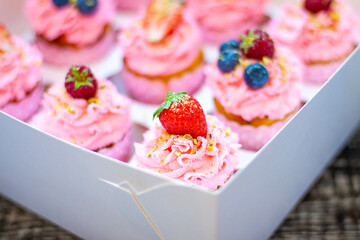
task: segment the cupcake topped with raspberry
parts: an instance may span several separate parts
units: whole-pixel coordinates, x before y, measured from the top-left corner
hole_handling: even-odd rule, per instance
[[[267,33],[259,29],[251,29],[239,39],[230,40],[222,44],[220,48],[220,56],[217,62],[209,65],[205,68],[206,80],[214,95],[215,108],[215,114],[233,130],[239,134],[239,141],[245,149],[254,150],[260,149],[286,122],[299,108],[301,100],[300,84],[302,80],[302,67],[300,62],[292,52],[285,48],[275,46],[273,41]]]
[[[42,76],[42,57],[40,52],[35,47],[28,44],[20,38],[10,34],[4,26],[0,24],[0,110],[5,112],[21,120],[26,121],[34,114],[40,105],[41,95],[43,90],[41,82]]]
[[[115,13],[115,5],[113,0],[27,0],[25,11],[32,27],[36,33],[36,43],[44,55],[44,61],[51,64],[67,66],[73,64],[86,64],[97,60],[106,54],[110,49],[114,40],[114,33],[110,24],[114,17]]]
[[[305,65],[305,81],[317,84],[322,84],[330,77],[354,49],[357,44],[358,37],[360,32],[359,17],[346,2],[345,0],[302,0],[299,5],[287,5],[282,8],[279,15],[270,22],[269,27],[269,32],[273,37],[275,42],[291,48],[301,59]]]
[[[202,39],[198,28],[195,22],[184,7],[182,1],[172,0],[154,0],[148,6],[144,15],[140,16],[121,32],[119,36],[119,43],[124,55],[124,65],[121,75],[128,93],[137,100],[148,103],[159,104],[164,101],[168,91],[172,91],[177,92],[181,90],[185,90],[191,94],[199,88],[203,81],[203,55],[201,49]]]
[[[52,85],[44,95],[42,103],[42,111],[34,117],[34,125],[40,129],[53,135],[80,146],[120,160],[126,161],[131,139],[130,101],[125,97],[119,94],[115,86],[108,80],[100,79],[96,79],[89,68],[85,66],[77,66],[73,65],[66,76],[64,84]]]
[[[166,100],[154,114],[154,118],[159,117],[160,123],[156,123],[154,128],[151,129],[144,134],[144,140],[142,144],[135,143],[135,159],[140,167],[145,168],[163,175],[169,177],[210,189],[217,189],[224,184],[235,171],[238,161],[236,154],[240,146],[237,142],[237,135],[232,133],[230,129],[225,127],[223,123],[213,116],[205,116],[202,108],[198,101],[185,92],[180,92],[176,93],[170,92],[167,95]]]

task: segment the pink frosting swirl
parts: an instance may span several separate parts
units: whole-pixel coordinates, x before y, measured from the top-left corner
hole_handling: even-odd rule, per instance
[[[248,87],[244,78],[245,67],[257,61],[249,59],[243,60],[232,72],[225,74],[220,71],[215,63],[210,65],[206,66],[205,70],[206,80],[212,91],[215,97],[221,104],[224,108],[226,112],[240,116],[245,120],[250,121],[256,117],[263,118],[267,116],[270,119],[281,119],[293,111],[299,106],[301,99],[301,91],[300,87],[302,80],[302,65],[299,59],[291,52],[287,49],[278,47],[275,55],[273,59],[269,59],[263,64],[269,72],[269,79],[266,85],[260,89],[254,90]]]
[[[109,80],[98,80],[99,88],[96,97],[89,100],[72,98],[67,92],[63,84],[53,85],[44,95],[42,103],[43,110],[34,117],[34,125],[40,129],[53,135],[88,149],[92,150],[96,150],[117,142],[121,140],[129,130],[131,125],[130,112],[131,101],[118,93],[115,86]]]
[[[27,93],[34,89],[36,85],[40,82],[42,75],[41,64],[42,66],[42,57],[39,51],[34,47],[27,44],[21,39],[17,37],[13,37],[10,41],[11,48],[3,53],[0,53],[0,107],[4,106],[11,101],[19,101],[25,98]],[[0,45],[2,40],[0,38]]]
[[[184,13],[182,21],[176,27],[167,37],[158,43],[152,43],[147,40],[145,30],[142,26],[143,19],[141,18],[134,21],[133,24],[124,29],[119,36],[119,44],[123,52],[128,67],[138,73],[150,76],[164,76],[179,72],[187,68],[195,61],[199,54],[201,45],[201,38],[198,27],[187,13]]]
[[[332,2],[332,9],[328,12],[322,11],[316,14],[311,13],[298,6],[285,6],[282,10],[279,16],[272,21],[269,26],[269,32],[275,41],[290,47],[296,52],[305,63],[311,63],[332,61],[342,59],[354,49],[359,35],[359,18],[352,9],[341,0],[337,0]]]
[[[229,128],[225,128],[223,123],[213,116],[207,116],[208,133],[206,137],[201,137],[193,138],[189,135],[171,135],[158,123],[155,127],[144,134],[144,142],[141,144],[135,142],[135,159],[140,167],[155,171],[169,177],[211,189],[215,189],[224,184],[233,173],[238,163],[236,153],[240,147],[237,134],[231,132]]]
[[[83,15],[76,7],[71,4],[60,8],[56,7],[51,0],[27,0],[25,11],[28,18],[34,30],[49,41],[52,41],[60,37],[64,39],[67,44],[74,44],[81,47],[95,43],[103,33],[104,29],[104,26],[110,23],[114,17],[115,11],[115,3],[111,0],[98,0],[98,5],[95,13],[88,15]]]
[[[259,22],[263,19],[264,15],[265,6],[268,0],[200,0],[187,0],[188,7],[192,12],[201,27],[219,32],[223,32],[225,28],[231,29],[235,28],[244,23],[251,21],[255,22]]]

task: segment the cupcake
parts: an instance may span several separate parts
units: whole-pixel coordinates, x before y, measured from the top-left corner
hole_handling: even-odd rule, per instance
[[[145,16],[141,17],[133,22],[133,24],[124,29],[119,36],[119,43],[124,55],[124,65],[121,74],[124,84],[129,94],[137,100],[146,103],[161,103],[165,98],[168,91],[176,91],[185,90],[190,93],[194,93],[199,88],[203,81],[203,57],[201,49],[201,39],[199,30],[180,2],[173,0],[155,0],[148,6]]]
[[[36,34],[35,42],[43,54],[45,63],[61,66],[70,66],[73,64],[88,64],[98,60],[105,56],[112,47],[115,40],[115,35],[110,23],[114,17],[115,9],[115,3],[111,0],[79,0],[75,1],[69,0],[27,0],[25,10],[30,23]]]
[[[217,62],[209,65],[205,68],[206,80],[214,95],[215,110],[214,114],[235,132],[239,134],[239,142],[245,149],[252,150],[258,150],[280,130],[285,124],[296,112],[300,108],[301,101],[302,63],[290,50],[279,46],[275,49],[274,43],[266,32],[257,29],[249,31],[246,36],[242,36],[240,42],[235,40],[231,40],[223,44],[220,49],[220,56]]]
[[[174,179],[197,185],[210,189],[217,189],[225,183],[235,172],[238,161],[236,154],[240,146],[237,142],[237,135],[228,128],[214,116],[205,116],[202,107],[193,97],[188,95],[184,92],[174,93],[170,92],[167,96],[165,101],[155,113],[154,117],[159,116],[161,124],[156,123],[155,127],[144,133],[144,139],[143,143],[135,143],[135,160],[138,166]]]
[[[42,57],[39,51],[34,46],[30,46],[21,39],[15,36],[11,36],[4,26],[0,25],[0,110],[1,110],[23,121],[27,121],[36,111],[39,107],[43,90],[41,82],[42,74],[41,66],[42,64]]]
[[[267,20],[264,13],[267,1],[269,0],[233,0],[229,1],[217,0],[186,0],[188,7],[200,26],[206,41],[218,44],[228,39],[233,38],[245,33],[245,31],[256,26],[263,24]]]
[[[42,110],[34,117],[33,122],[36,127],[48,133],[72,143],[107,156],[115,158],[124,161],[128,160],[128,155],[131,139],[130,101],[125,97],[119,94],[113,84],[108,80],[96,80],[89,68],[82,66],[73,66],[66,76],[65,85],[59,84],[51,86],[44,95],[42,102]]]
[[[305,65],[304,72],[304,81],[318,85],[326,82],[329,78],[355,48],[359,35],[359,18],[351,8],[343,0],[328,0],[324,1],[314,0],[305,0],[302,5],[294,6],[285,6],[281,11],[278,17],[271,21],[269,27],[269,32],[272,36],[275,42],[289,47],[301,58]]]
[[[118,9],[120,10],[131,11],[137,11],[143,8],[146,8],[147,4],[151,3],[150,2],[150,0],[131,0],[133,1],[125,0],[116,0],[116,4]]]

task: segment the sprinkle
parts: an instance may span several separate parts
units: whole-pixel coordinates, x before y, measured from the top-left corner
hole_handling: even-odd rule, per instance
[[[266,65],[272,62],[271,61],[268,57],[263,57],[262,60],[262,62]]]
[[[191,149],[190,154],[193,154],[194,153],[194,149]]]
[[[190,134],[186,134],[183,136],[187,139],[192,140],[193,139],[191,135]]]
[[[179,157],[181,154],[180,152],[176,151],[175,150],[175,155]]]
[[[213,151],[214,147],[210,145],[207,147],[208,152],[209,151]]]
[[[147,157],[148,159],[151,155],[155,150],[156,149],[152,149],[148,154]]]
[[[193,143],[197,145],[198,143],[197,139],[192,140],[195,142]]]
[[[222,152],[221,148],[220,150],[219,148],[219,152]]]
[[[338,21],[340,18],[340,14],[338,12],[334,12],[334,11],[330,13],[330,16],[332,20]]]
[[[33,63],[37,66],[41,66],[42,65],[42,61],[40,60],[38,60]]]
[[[163,172],[159,169],[158,172],[161,173]]]
[[[74,114],[75,110],[74,112],[74,107],[69,105],[69,106],[66,107],[69,113]]]
[[[163,165],[164,164],[164,160],[163,159],[160,161],[160,165]]]
[[[216,128],[218,126],[214,125],[213,124],[213,128]]]
[[[210,172],[206,171],[205,170],[205,174],[208,174]]]
[[[226,136],[229,136],[231,133],[231,129],[229,127],[225,129]]]
[[[217,166],[213,163],[212,162],[211,167],[215,167]]]
[[[92,104],[92,103],[100,105],[102,102],[100,99],[95,98],[91,98],[89,99],[88,100],[88,104]]]
[[[103,84],[99,86],[99,89],[103,89],[107,86]]]

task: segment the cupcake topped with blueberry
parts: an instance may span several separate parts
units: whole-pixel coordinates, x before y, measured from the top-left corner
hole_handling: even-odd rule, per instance
[[[240,142],[244,148],[252,150],[258,150],[274,135],[299,108],[301,100],[301,94],[300,85],[302,81],[302,65],[296,56],[289,50],[282,47],[276,46],[270,36],[262,30],[258,29],[252,29],[238,39],[230,40],[224,43],[220,47],[220,55],[218,61],[207,66],[205,70],[207,84],[210,86],[214,96],[215,110],[215,114],[230,127],[239,134]]]
[[[119,94],[115,86],[109,80],[101,79],[96,79],[89,68],[85,66],[78,66],[74,65],[70,69],[66,76],[64,83],[51,86],[43,96],[42,105],[42,110],[35,116],[33,121],[35,126],[44,131],[55,136],[80,146],[123,161],[128,160],[127,157],[131,140],[131,127],[130,108],[131,104],[130,100]]]
[[[168,177],[214,190],[220,187],[232,176],[235,171],[239,161],[236,154],[240,146],[237,142],[237,135],[224,125],[219,119],[214,116],[206,116],[199,102],[193,97],[184,92],[169,92],[164,103],[160,107],[154,114],[154,118],[159,117],[160,123],[158,121],[153,128],[144,133],[144,142],[135,144],[135,160],[138,164],[138,166],[163,175]]]
[[[343,0],[301,0],[298,5],[285,5],[281,10],[278,16],[274,18],[269,25],[269,32],[277,43],[291,48],[300,58],[304,64],[304,80],[309,83],[320,84],[326,82],[329,78],[344,61],[354,49],[357,44],[360,31],[359,17],[349,5]]]
[[[44,55],[44,61],[51,64],[67,66],[73,64],[86,64],[97,60],[106,54],[110,49],[114,40],[114,33],[110,24],[114,17],[115,13],[115,5],[113,0],[27,0],[25,11],[32,27],[36,33],[36,43]]]

